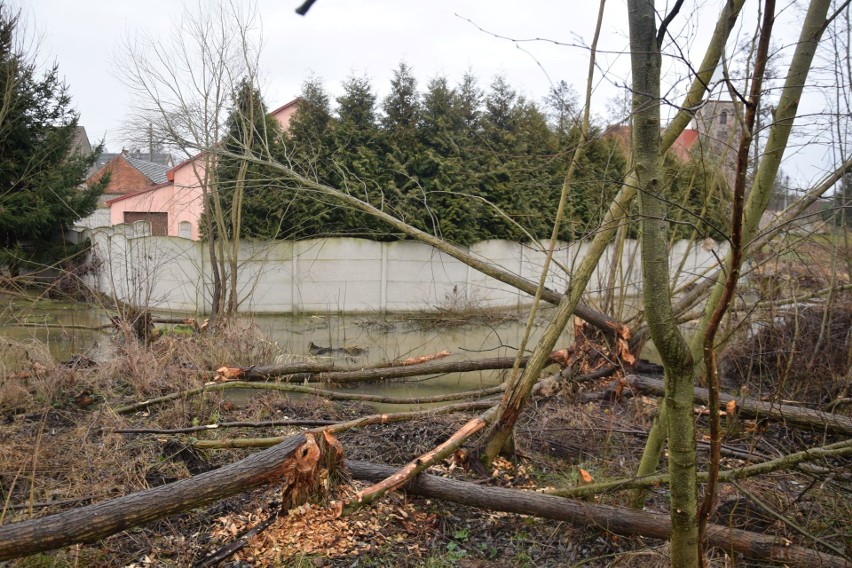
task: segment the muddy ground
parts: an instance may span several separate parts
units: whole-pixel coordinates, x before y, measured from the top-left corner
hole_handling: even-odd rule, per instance
[[[125,405],[197,387],[212,379],[215,369],[236,361],[273,362],[283,354],[255,328],[241,324],[211,335],[174,327],[148,345],[138,342],[126,328],[113,336],[114,356],[104,363],[76,357],[57,364],[39,343],[6,342],[2,347],[19,365],[0,371],[0,518],[4,524],[47,515],[174,481],[234,462],[252,450],[200,450],[196,440],[280,436],[299,431],[299,427],[231,428],[180,434],[122,434],[115,430],[134,428],[170,429],[225,422],[295,419],[344,420],[375,413],[373,406],[272,392],[238,400],[214,391],[121,415],[115,410]],[[347,517],[336,516],[322,500],[283,514],[219,565],[235,567],[261,566],[340,567],[383,566],[479,567],[538,566],[668,566],[667,547],[661,540],[619,537],[597,528],[482,510],[396,493]],[[759,313],[736,309],[725,327],[733,336],[719,363],[728,392],[851,415],[850,385],[852,300],[848,295],[816,296],[787,306],[782,298],[825,289],[832,280],[849,282],[849,272],[829,274],[818,250],[799,249],[791,262],[767,265],[751,274],[752,293],[764,297],[769,308]],[[446,461],[429,472],[485,484],[525,489],[558,488],[634,475],[658,403],[655,398],[621,389],[612,397],[613,377],[578,384],[567,381],[530,402],[515,433],[515,454],[497,462],[495,470],[477,474],[458,461]],[[779,535],[795,543],[834,554],[849,553],[852,542],[852,459],[835,459],[722,486],[714,522],[760,533]],[[280,488],[273,486],[119,533],[98,543],[79,545],[10,562],[15,567],[140,566],[190,566],[236,540],[280,509]],[[338,435],[347,457],[400,466],[442,442],[473,415],[466,412],[356,429]],[[769,421],[726,420],[722,468],[735,468],[843,439],[839,436]],[[761,566],[718,549],[707,552],[714,566]],[[702,408],[696,407],[700,468],[706,465],[707,420]],[[666,513],[669,492],[664,485],[650,490],[645,508]],[[630,493],[612,492],[594,498],[595,502],[626,505]],[[336,488],[338,498],[363,487],[352,480]]]
[[[0,399],[4,424],[0,430],[0,478],[4,500],[3,523],[45,515],[180,479],[238,460],[250,450],[200,450],[192,446],[199,439],[281,436],[298,428],[241,428],[176,435],[115,433],[121,428],[172,428],[211,423],[296,418],[340,421],[376,412],[370,405],[265,393],[240,406],[219,393],[206,393],[126,415],[115,414],[120,405],[203,384],[227,350],[251,349],[258,358],[272,355],[255,329],[241,328],[215,338],[195,334],[163,336],[148,347],[125,339],[114,362],[97,364],[80,358],[53,365],[33,345],[19,346],[31,360],[29,371],[4,376]],[[577,526],[395,494],[348,517],[338,517],[321,503],[303,506],[279,518],[220,566],[241,566],[648,566],[668,564],[664,542],[615,536],[592,526]],[[566,383],[554,394],[533,400],[517,429],[514,463],[502,458],[487,476],[469,471],[462,463],[446,462],[430,472],[486,484],[527,489],[574,486],[590,475],[595,480],[632,476],[657,406],[655,399],[639,395],[604,396],[613,378],[578,385]],[[81,545],[14,561],[12,566],[189,566],[231,542],[280,508],[276,486],[221,501],[211,506],[128,530],[95,544]],[[753,531],[783,535],[796,543],[819,548],[822,541],[842,548],[850,541],[848,519],[852,514],[849,460],[820,463],[816,469],[775,474],[723,487],[715,521]],[[399,466],[438,445],[471,417],[462,413],[388,425],[375,425],[339,434],[347,457]],[[729,429],[722,467],[734,467],[756,461],[838,440],[837,436],[788,428],[782,424],[742,420]],[[837,380],[801,391],[817,394],[810,400],[838,398]],[[667,490],[661,486],[650,492],[646,508],[666,512]],[[716,565],[752,565],[721,551],[709,551]],[[624,492],[597,496],[597,502],[624,505]],[[340,495],[357,490],[358,482],[339,487]],[[707,446],[698,446],[703,460]]]

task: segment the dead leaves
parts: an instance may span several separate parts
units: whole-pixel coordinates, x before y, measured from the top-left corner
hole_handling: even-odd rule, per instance
[[[535,489],[536,485],[532,480],[530,475],[526,466],[522,464],[514,464],[508,460],[502,457],[497,457],[492,463],[491,479],[496,485],[500,486],[527,489]]]
[[[335,558],[363,555],[387,546],[398,547],[414,558],[426,558],[430,552],[429,544],[437,528],[437,516],[411,508],[402,496],[391,495],[368,508],[361,509],[346,517],[340,517],[337,502],[325,507],[307,504],[291,510],[287,516],[280,517],[262,533],[254,538],[245,549],[235,555],[236,560],[255,566],[281,565],[289,558],[308,556]],[[234,539],[260,520],[260,511],[256,514],[238,515],[217,519],[218,527],[213,534],[225,542]],[[354,489],[348,488],[349,492],[354,493]]]

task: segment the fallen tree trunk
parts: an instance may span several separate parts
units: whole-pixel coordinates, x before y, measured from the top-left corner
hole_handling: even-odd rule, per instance
[[[334,362],[321,362],[319,363],[293,363],[281,365],[255,366],[244,368],[229,368],[234,373],[226,378],[232,379],[253,380],[263,380],[268,378],[292,375],[312,374],[334,370],[335,366]]]
[[[852,434],[852,418],[841,415],[789,405],[768,402],[742,397],[735,397],[721,392],[720,397],[720,405],[724,406],[733,400],[736,405],[736,411],[739,416],[771,418],[789,424],[814,428],[836,433]],[[662,380],[636,375],[629,375],[626,379],[629,385],[636,390],[660,396],[664,393],[664,384]],[[706,404],[709,399],[708,389],[695,387],[694,392],[695,401]]]
[[[341,383],[363,381],[373,381],[422,375],[507,369],[512,368],[515,361],[515,357],[499,357],[476,360],[457,361],[451,362],[439,360],[434,360],[421,363],[405,363],[399,362],[367,368],[339,368],[333,363],[304,363],[268,366],[238,367],[224,367],[218,370],[216,376],[220,380],[232,380],[259,381],[282,376],[296,375],[300,377],[307,375],[314,381]],[[526,364],[528,356],[522,359],[522,366]]]
[[[852,440],[846,440],[833,444],[817,448],[812,448],[799,452],[737,469],[730,469],[719,471],[718,480],[724,482],[732,482],[759,475],[763,475],[771,472],[793,468],[807,461],[835,457],[844,457],[852,454]],[[658,474],[645,477],[604,481],[587,485],[581,485],[564,489],[552,489],[543,491],[548,494],[574,498],[600,494],[606,492],[639,488],[655,487],[670,483],[669,474]],[[705,483],[708,478],[708,472],[697,472],[697,479],[698,483]]]
[[[469,438],[487,426],[488,420],[478,417],[470,420],[443,443],[427,453],[418,457],[388,477],[365,489],[358,492],[354,498],[343,508],[350,512],[379,498],[387,492],[398,489],[427,469],[447,457]],[[492,416],[496,410],[485,413]]]
[[[317,433],[324,431],[335,434],[356,428],[377,424],[386,424],[430,417],[435,415],[474,410],[495,408],[498,401],[492,399],[453,404],[425,410],[367,415],[331,425],[317,428],[310,431]],[[192,445],[197,448],[212,449],[256,448],[273,446],[284,441],[287,437],[273,437],[271,438],[254,438],[207,440],[196,440]]]
[[[318,488],[319,470],[342,459],[342,449],[333,437],[315,436],[311,434],[298,434],[287,439],[279,445],[224,467],[179,481],[88,506],[41,518],[0,526],[0,561],[79,543],[93,542],[134,526],[198,507],[259,486],[279,482],[284,484],[283,495],[297,504]]]
[[[317,381],[340,383],[363,381],[373,381],[396,378],[401,378],[431,374],[439,374],[485,370],[511,369],[515,362],[515,357],[499,357],[486,359],[450,362],[444,361],[436,361],[418,364],[353,370],[338,370],[318,373],[312,378]],[[525,357],[521,359],[520,366],[525,366],[529,358]]]
[[[467,391],[422,397],[394,397],[356,393],[350,393],[324,389],[308,386],[285,383],[264,383],[245,381],[226,381],[228,382],[212,383],[193,389],[177,392],[114,409],[115,414],[125,414],[144,409],[178,399],[183,399],[209,392],[232,390],[265,390],[312,395],[333,400],[345,400],[388,404],[411,405],[430,404],[468,399],[480,399],[500,393],[504,389],[500,385],[475,391]]]
[[[421,474],[402,489],[410,493],[485,509],[530,515],[568,522],[583,527],[596,526],[613,533],[623,535],[636,535],[666,540],[671,532],[671,523],[668,515],[567,499],[526,491],[483,486],[478,484]],[[809,568],[814,566],[839,567],[850,566],[844,559],[807,548],[794,545],[783,539],[717,525],[708,525],[705,539],[710,546],[740,553],[747,557]],[[372,482],[380,482],[396,473],[397,468],[348,459],[344,464],[354,478]]]

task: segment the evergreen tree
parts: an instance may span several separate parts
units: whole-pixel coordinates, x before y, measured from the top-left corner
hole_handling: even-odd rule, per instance
[[[338,117],[334,132],[334,149],[333,160],[335,171],[329,182],[336,187],[340,187],[378,207],[388,210],[393,214],[399,214],[401,197],[389,182],[388,168],[383,167],[376,104],[377,99],[368,78],[352,76],[343,83],[343,95],[337,98],[338,107],[337,111]],[[379,227],[371,216],[352,210],[338,209],[338,221],[330,226],[338,235],[370,237],[383,240],[396,237],[388,233],[387,226]]]
[[[335,148],[335,119],[331,113],[330,98],[320,78],[312,77],[304,82],[299,98],[297,111],[290,122],[285,136],[286,158],[302,176],[333,186],[339,179],[333,160]],[[305,238],[333,234],[340,229],[342,215],[337,204],[324,202],[315,195],[306,194],[301,188],[292,188],[293,200],[286,216],[282,238]]]
[[[496,76],[485,99],[485,111],[482,116],[481,153],[477,163],[479,192],[502,211],[501,215],[491,208],[484,211],[480,221],[480,225],[486,238],[519,239],[524,240],[525,236],[505,216],[515,219],[519,215],[522,202],[530,196],[524,196],[519,185],[525,181],[522,171],[530,166],[530,156],[523,156],[523,142],[518,128],[521,111],[517,94],[503,76]]]
[[[664,166],[665,183],[669,184],[672,207],[670,208],[672,219],[677,222],[669,223],[670,234],[675,238],[689,238],[693,236],[700,238],[727,239],[730,234],[730,214],[728,210],[730,191],[722,171],[708,168],[705,160],[691,159],[685,162],[670,154],[665,157]]]
[[[562,82],[541,107],[519,96],[504,78],[497,77],[486,97],[473,74],[468,73],[454,89],[443,76],[433,79],[421,95],[410,68],[402,63],[394,72],[389,95],[382,102],[382,117],[376,113],[376,97],[368,78],[351,77],[344,83],[336,114],[331,113],[328,93],[316,77],[305,82],[296,113],[285,136],[285,159],[301,174],[331,186],[343,188],[417,227],[464,246],[489,238],[526,240],[528,233],[540,238],[549,237],[568,163],[579,138],[579,129],[572,119],[577,105],[571,88]],[[624,172],[624,159],[612,140],[602,140],[593,131],[583,162],[575,175],[569,195],[569,212],[559,237],[567,240],[585,235],[594,228]],[[289,202],[279,238],[309,238],[323,236],[359,236],[382,240],[400,238],[372,218],[299,188],[288,188]],[[496,212],[494,205],[527,230],[523,232]]]
[[[550,237],[561,192],[562,182],[567,166],[563,169],[555,161],[558,149],[558,136],[548,123],[547,117],[537,105],[531,101],[521,100],[516,109],[516,139],[515,158],[510,162],[512,169],[511,197],[514,201],[513,215],[516,221],[525,227],[531,235],[541,239]]]
[[[6,4],[0,3],[0,92],[3,99],[0,111],[0,206],[0,265],[4,265],[15,274],[23,261],[35,258],[34,251],[38,251],[40,260],[52,260],[61,255],[63,232],[75,222],[93,211],[108,179],[87,188],[80,188],[97,154],[82,156],[75,153],[73,148],[79,115],[72,108],[67,86],[62,83],[55,65],[39,76],[33,59],[19,48],[18,33],[19,15],[10,11]]]
[[[384,115],[381,120],[383,156],[382,167],[385,171],[385,179],[388,186],[385,190],[390,192],[401,200],[396,204],[397,213],[412,225],[425,230],[428,226],[424,208],[426,198],[418,174],[419,167],[418,162],[424,157],[419,142],[418,129],[422,112],[416,82],[410,67],[401,62],[392,77],[390,94],[383,100]]]
[[[281,132],[278,122],[267,113],[267,109],[257,88],[247,80],[242,80],[233,96],[233,107],[227,120],[228,133],[224,143],[225,155],[218,161],[217,170],[218,190],[223,210],[226,229],[232,238],[238,230],[241,237],[269,239],[277,238],[281,232],[282,222],[292,197],[291,193],[284,188],[274,169],[237,157],[246,153],[265,160],[281,156]]]
[[[472,173],[465,162],[466,138],[466,127],[457,92],[449,88],[446,78],[440,77],[431,81],[424,96],[418,145],[421,152],[415,173],[422,186],[426,197],[424,222],[427,230],[464,246],[478,241],[478,224],[475,212],[480,208],[481,202],[471,196],[474,189],[469,182],[472,178]]]
[[[298,101],[298,108],[291,120],[286,135],[287,145],[291,152],[291,160],[296,163],[299,172],[313,179],[326,178],[327,164],[323,164],[330,158],[332,147],[332,130],[334,120],[331,113],[329,96],[320,78],[311,76],[303,85]]]
[[[456,105],[460,113],[469,134],[472,135],[479,131],[484,95],[482,91],[479,87],[477,77],[470,71],[465,73],[457,90]]]
[[[577,123],[579,111],[577,99],[577,95],[573,88],[562,80],[552,87],[548,95],[545,100],[545,106],[547,110],[551,125],[558,139],[558,143],[562,146],[566,143],[570,131]]]

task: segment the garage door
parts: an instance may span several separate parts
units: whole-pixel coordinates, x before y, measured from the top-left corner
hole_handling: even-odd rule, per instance
[[[150,223],[151,227],[151,234],[155,236],[164,236],[168,235],[168,212],[130,212],[126,211],[124,214],[124,223],[131,224],[137,221],[146,221]]]

